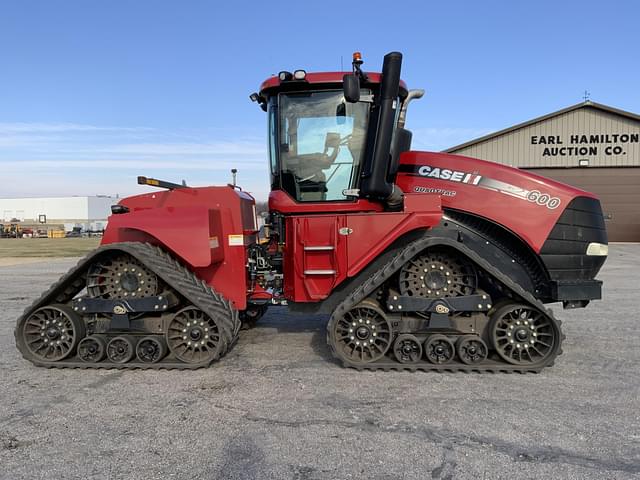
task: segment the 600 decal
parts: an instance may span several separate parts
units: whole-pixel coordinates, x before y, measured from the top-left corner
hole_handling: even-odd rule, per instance
[[[532,190],[528,192],[526,199],[531,202],[543,206],[545,206],[550,209],[555,209],[561,204],[561,200],[556,197],[552,197],[546,193],[542,193],[536,190]]]

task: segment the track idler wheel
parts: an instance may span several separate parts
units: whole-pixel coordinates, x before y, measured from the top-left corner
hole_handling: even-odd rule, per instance
[[[335,323],[329,333],[329,341],[333,343],[334,349],[338,356],[351,363],[362,364],[374,362],[384,357],[392,343],[392,330],[391,325],[386,316],[375,301],[368,299],[363,301],[348,311],[340,318]]]
[[[84,362],[91,363],[96,363],[102,361],[106,355],[106,343],[104,339],[98,336],[92,335],[93,336],[86,337],[79,342],[77,350],[78,357]]]
[[[85,328],[82,320],[68,305],[54,304],[39,308],[25,319],[20,329],[20,336],[18,340],[22,342],[27,354],[37,361],[55,362],[66,358],[74,352],[79,341],[85,334]]]
[[[472,365],[482,363],[487,357],[488,353],[488,349],[486,344],[480,337],[472,335],[467,335],[459,338],[456,343],[456,347],[459,359],[464,363],[468,365]]]
[[[423,351],[421,343],[415,336],[408,334],[400,334],[397,338],[394,344],[394,354],[398,362],[406,364],[416,363],[421,359]]]
[[[533,365],[546,362],[549,358],[555,356],[559,350],[561,341],[561,335],[559,327],[555,320],[536,309],[524,304],[510,303],[496,310],[491,317],[489,328],[489,333],[493,347],[501,358],[507,362],[516,365]]]
[[[107,345],[107,357],[111,362],[120,364],[125,363],[133,359],[135,354],[134,339],[129,336],[118,336],[111,339]]]
[[[166,337],[169,350],[174,354],[177,359],[190,364],[208,363],[219,358],[224,346],[219,325],[210,317],[197,307],[191,306],[182,309],[175,314],[167,326]]]
[[[149,336],[141,339],[136,346],[136,355],[138,360],[144,363],[158,363],[167,353],[167,345],[162,337]]]
[[[445,364],[451,361],[455,355],[455,347],[451,341],[447,336],[439,334],[429,336],[424,343],[424,349],[426,357],[431,363],[438,364]]]

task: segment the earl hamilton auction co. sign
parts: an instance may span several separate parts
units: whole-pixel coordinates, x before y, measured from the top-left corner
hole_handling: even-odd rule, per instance
[[[606,133],[604,134],[571,134],[567,138],[560,135],[535,135],[531,136],[531,145],[539,145],[542,150],[542,157],[569,156],[626,155],[625,146],[631,143],[639,143],[640,139],[640,134],[636,133]]]

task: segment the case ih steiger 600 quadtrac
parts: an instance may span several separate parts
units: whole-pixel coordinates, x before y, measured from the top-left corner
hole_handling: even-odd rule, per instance
[[[243,322],[252,323],[272,304],[287,304],[294,313],[331,313],[327,328],[328,347],[343,365],[357,368],[539,372],[561,354],[562,328],[545,304],[562,301],[565,308],[583,307],[601,296],[601,282],[594,279],[607,256],[607,238],[600,202],[591,194],[515,168],[461,156],[410,151],[411,133],[404,128],[407,105],[423,91],[409,90],[400,79],[401,53],[386,54],[381,74],[362,72],[359,54],[354,55],[353,73],[283,72],[265,81],[252,98],[268,115],[271,183],[268,243],[258,238],[254,198],[234,185],[194,188],[140,177],[139,182],[165,189],[124,199],[115,206],[101,245],[41,296],[19,319],[14,336],[24,357],[40,367],[77,367],[192,368],[207,366],[221,357],[235,344]]]

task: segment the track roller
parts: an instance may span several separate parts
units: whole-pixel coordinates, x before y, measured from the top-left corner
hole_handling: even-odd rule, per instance
[[[465,364],[470,365],[482,363],[487,358],[488,350],[486,343],[479,337],[474,335],[466,335],[459,338],[456,343],[456,349],[460,360]]]
[[[167,346],[165,340],[160,337],[154,336],[148,336],[141,339],[137,344],[135,349],[137,358],[140,361],[144,363],[158,363],[167,353]]]
[[[104,359],[106,355],[106,343],[103,338],[95,335],[86,337],[79,342],[77,350],[78,357],[84,362],[91,363],[97,363]]]
[[[429,361],[435,364],[444,364],[450,362],[455,355],[455,347],[446,335],[436,334],[428,337],[424,344],[425,355]]]
[[[416,363],[421,359],[423,351],[421,343],[415,336],[408,334],[402,334],[397,337],[393,347],[395,358],[401,363]]]
[[[129,362],[135,356],[135,340],[130,336],[118,336],[111,339],[107,345],[107,357],[111,362],[120,364]]]

